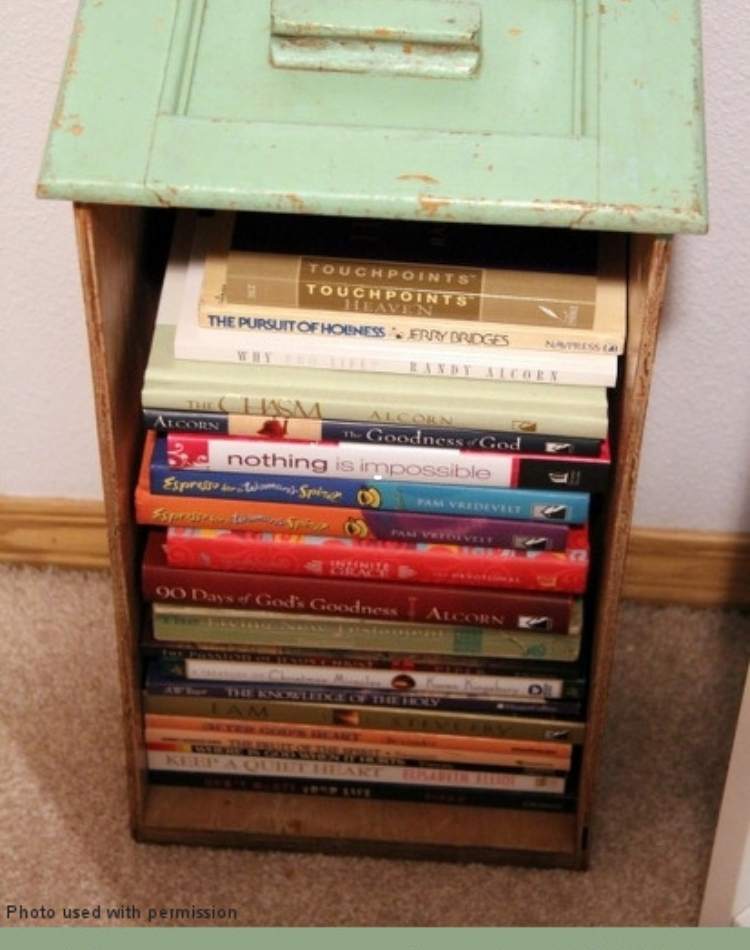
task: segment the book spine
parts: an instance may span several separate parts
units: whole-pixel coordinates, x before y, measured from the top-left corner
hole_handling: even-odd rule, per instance
[[[218,333],[237,329],[249,334],[295,334],[314,342],[315,338],[361,341],[364,346],[377,346],[392,337],[403,345],[420,343],[500,349],[522,345],[544,350],[549,342],[563,347],[580,339],[582,344],[609,343],[611,353],[623,345],[625,315],[624,250],[621,238],[607,235],[599,240],[597,265],[590,264],[585,272],[555,263],[548,273],[519,260],[508,267],[467,266],[455,263],[415,262],[270,253],[247,247],[231,233],[231,224],[205,222],[199,226],[194,247],[194,262],[199,266],[201,282],[197,322],[192,311],[191,320]],[[393,238],[380,246],[389,257],[394,244]]]
[[[314,441],[337,441],[386,445],[406,445],[482,451],[599,457],[601,450],[602,440],[516,432],[487,431],[478,429],[458,429],[440,426],[396,425],[376,425],[361,422],[318,419],[243,415],[220,412],[194,412],[163,409],[143,409],[144,426],[160,433],[192,433],[208,435],[224,435]]]
[[[464,756],[483,757],[489,762],[493,757],[533,764],[548,764],[554,768],[569,768],[573,748],[571,743],[417,733],[403,731],[319,726],[302,723],[296,724],[231,720],[147,714],[145,720],[146,734],[205,736],[210,741],[237,741],[243,743],[284,742],[331,743],[355,747],[363,746],[394,747],[425,752],[424,757],[433,757],[450,753]]]
[[[473,760],[464,756],[442,758],[438,755],[403,748],[374,746],[349,746],[332,743],[314,745],[296,742],[242,742],[232,737],[181,736],[156,734],[146,730],[146,748],[151,751],[206,755],[226,755],[256,759],[261,767],[264,761],[308,762],[313,761],[353,765],[364,764],[406,768],[411,767],[452,770],[456,769],[491,774],[543,775],[565,779],[570,769],[561,767],[561,763],[531,764],[510,759],[486,761]]]
[[[179,435],[171,433],[166,436],[168,466],[174,469],[199,469],[203,472],[234,472],[269,475],[300,474],[326,479],[375,479],[379,482],[403,482],[498,488],[547,488],[589,490],[571,482],[580,482],[587,469],[608,469],[608,458],[601,460],[539,457],[496,453],[477,453],[460,450],[394,446],[384,452],[381,446],[333,442],[299,442],[219,436]]]
[[[159,675],[155,668],[150,667],[146,680],[146,691],[152,695],[167,695],[179,697],[224,699],[232,700],[243,699],[254,701],[272,700],[358,706],[386,706],[491,715],[501,712],[528,716],[576,716],[581,714],[581,703],[576,701],[533,699],[500,700],[475,697],[429,695],[392,691],[313,685],[302,685],[201,680],[184,680]]]
[[[341,706],[303,702],[259,701],[190,696],[155,695],[146,691],[143,696],[144,711],[148,714],[195,717],[227,720],[284,723],[300,723],[322,726],[341,726],[361,728],[493,738],[505,738],[563,742],[579,745],[584,741],[586,723],[548,717],[538,719],[526,716],[466,714],[387,707]]]
[[[155,602],[153,606],[153,635],[158,642],[184,642],[230,644],[287,650],[311,648],[371,651],[395,651],[459,657],[548,660],[559,662],[575,662],[580,656],[581,641],[579,636],[515,631],[511,633],[492,629],[426,624],[404,624],[361,620],[354,624],[334,618],[221,609],[188,608]]]
[[[345,539],[349,538],[436,543],[508,548],[525,551],[565,550],[568,526],[559,524],[391,512],[346,508],[326,508],[307,505],[280,504],[217,498],[195,498],[154,495],[138,485],[135,495],[136,522],[145,525],[224,529],[255,533],[281,533]]]
[[[477,517],[491,519],[582,524],[588,520],[589,494],[578,492],[529,491],[524,489],[453,486],[394,482],[360,481],[351,479],[323,478],[288,475],[260,476],[235,472],[208,473],[193,469],[185,470],[171,468],[155,459],[150,466],[150,491],[158,495],[270,502],[276,504],[305,504],[317,507],[353,507],[414,513],[440,514],[455,517]]]
[[[334,615],[350,619],[385,620],[556,633],[569,633],[573,617],[573,598],[566,595],[529,594],[479,589],[465,589],[410,585],[384,585],[373,582],[306,577],[295,577],[174,568],[147,556],[144,560],[142,574],[142,593],[146,600],[187,604],[208,605],[250,610],[269,610],[293,613]]]
[[[155,667],[163,677],[239,683],[282,685],[327,686],[350,689],[396,690],[400,693],[487,698],[532,700],[581,699],[584,685],[578,680],[565,680],[555,677],[511,675],[491,675],[412,670],[386,670],[357,667],[266,663],[247,660],[231,661],[208,658],[176,658],[158,660]]]
[[[448,427],[528,433],[560,432],[564,439],[579,438],[602,440],[607,437],[608,425],[606,412],[561,404],[557,407],[512,404],[498,398],[481,401],[475,398],[446,403],[445,398],[432,395],[427,387],[417,400],[412,400],[383,386],[377,393],[377,401],[351,393],[326,390],[324,395],[315,391],[304,398],[292,399],[273,393],[255,394],[251,386],[246,391],[217,382],[184,382],[178,379],[162,379],[155,373],[146,376],[141,396],[144,408],[236,414],[256,416],[278,416],[295,419],[309,418],[343,420],[374,424],[438,425]]]
[[[263,758],[248,756],[219,755],[173,752],[150,749],[146,751],[148,768],[152,770],[169,770],[208,773],[282,776],[330,781],[360,780],[378,784],[433,786],[463,789],[496,790],[550,794],[562,793],[565,789],[565,779],[561,777],[507,772],[494,772],[415,766],[393,766],[370,763],[352,763]]]
[[[232,662],[336,667],[398,671],[412,671],[472,675],[523,675],[554,676],[568,680],[577,679],[579,670],[565,664],[534,661],[532,668],[526,661],[462,657],[382,651],[362,651],[289,647],[211,645],[182,643],[169,645],[150,639],[145,639],[141,641],[141,656],[166,661],[196,659]]]
[[[367,345],[288,334],[271,337],[227,330],[218,334],[211,329],[191,328],[187,330],[181,323],[175,335],[175,357],[180,359],[241,364],[251,368],[257,365],[299,367],[343,371],[406,375],[428,378],[457,378],[487,381],[613,387],[617,376],[617,359],[615,355],[587,354],[583,356],[561,352],[502,349],[448,349],[436,345],[422,346],[415,344],[407,349],[391,343],[386,349]]]
[[[588,570],[588,545],[585,530],[572,531],[566,552],[535,552],[532,558],[525,552],[496,548],[357,541],[343,539],[339,542],[311,536],[257,535],[244,532],[220,532],[169,528],[165,550],[167,563],[174,567],[211,569],[254,573],[358,579],[386,582],[552,591],[567,593],[582,593],[585,589]]]
[[[571,761],[542,756],[520,757],[509,755],[489,755],[476,752],[413,747],[398,745],[380,745],[371,743],[315,742],[304,740],[242,738],[233,733],[204,732],[185,730],[155,729],[146,727],[145,740],[149,747],[163,750],[219,754],[225,753],[243,754],[246,749],[258,754],[297,757],[302,758],[306,755],[317,758],[369,760],[405,765],[421,761],[454,764],[466,767],[487,766],[513,770],[530,769],[562,773],[570,771]]]
[[[218,775],[214,773],[151,769],[147,774],[150,784],[165,786],[184,786],[281,794],[292,794],[341,799],[413,801],[434,804],[513,808],[523,810],[565,812],[574,812],[576,801],[573,795],[525,795],[520,793],[470,790],[442,789],[431,786],[401,785],[390,785],[361,782],[326,782],[264,776],[232,775]]]

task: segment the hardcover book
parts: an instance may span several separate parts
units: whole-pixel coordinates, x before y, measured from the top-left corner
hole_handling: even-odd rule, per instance
[[[180,670],[187,660],[207,660],[236,663],[276,664],[282,666],[340,667],[363,670],[412,671],[474,675],[527,675],[548,676],[569,680],[585,678],[582,666],[565,663],[544,662],[537,657],[530,665],[527,660],[488,658],[484,657],[410,653],[403,650],[387,651],[382,646],[371,651],[330,648],[320,649],[310,645],[302,647],[275,646],[269,645],[175,642],[167,643],[145,636],[141,642],[141,655],[158,661],[161,669],[168,671],[167,664],[173,664],[171,670]]]
[[[198,644],[205,650],[207,644],[215,644],[217,649],[241,648],[280,652],[302,649],[367,651],[370,656],[389,651],[458,657],[495,658],[541,661],[576,662],[581,652],[580,623],[576,624],[568,635],[519,631],[504,631],[491,628],[383,621],[360,619],[356,623],[334,616],[308,615],[256,610],[241,610],[223,607],[182,606],[174,603],[156,602],[152,606],[153,637],[157,642],[169,644],[189,643]]]
[[[585,683],[580,679],[566,679],[550,675],[531,676],[518,671],[503,674],[455,672],[411,669],[385,669],[367,666],[339,664],[332,666],[316,664],[257,662],[248,658],[243,660],[219,660],[207,657],[156,660],[155,667],[160,674],[178,679],[294,686],[327,686],[354,689],[368,689],[414,695],[453,696],[465,698],[514,699],[535,702],[562,699],[581,699]]]
[[[408,584],[386,585],[373,581],[253,574],[201,569],[185,569],[168,566],[164,551],[164,532],[152,531],[148,538],[142,566],[142,593],[145,600],[253,610],[263,610],[344,617],[348,619],[385,620],[556,633],[580,632],[580,614],[578,600],[571,595]]]
[[[216,412],[194,412],[146,408],[143,412],[144,425],[160,434],[168,432],[225,435],[313,441],[336,441],[374,444],[383,446],[406,445],[479,451],[543,454],[562,456],[600,457],[603,444],[600,439],[568,438],[559,435],[444,428],[438,426],[376,425],[352,421],[264,416],[253,416]]]
[[[212,680],[189,680],[161,675],[152,663],[147,672],[145,687],[147,694],[194,698],[215,698],[232,700],[308,702],[322,704],[377,706],[493,715],[501,712],[529,716],[580,716],[583,704],[576,700],[536,698],[489,698],[467,695],[431,694],[336,686]]]
[[[378,491],[386,495],[388,482],[411,482],[432,485],[496,488],[501,487],[534,488],[549,487],[558,490],[594,485],[593,491],[601,490],[606,483],[610,459],[608,447],[595,459],[553,458],[545,456],[471,452],[457,449],[404,446],[390,446],[385,452],[382,446],[341,442],[309,442],[292,440],[168,433],[166,437],[167,461],[172,469],[198,469],[204,472],[233,472],[269,475],[300,475],[311,477],[385,483],[382,490],[379,485],[372,486],[372,507],[385,507],[378,504]],[[369,502],[368,496],[364,493],[359,505]]]

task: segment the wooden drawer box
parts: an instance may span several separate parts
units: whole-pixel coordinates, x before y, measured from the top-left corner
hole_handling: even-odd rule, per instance
[[[701,91],[699,4],[640,0],[605,4],[586,0],[169,0],[82,0],[39,182],[39,195],[75,201],[109,531],[128,760],[131,825],[138,840],[466,859],[584,867],[617,618],[619,595],[671,233],[706,229],[706,194]],[[613,478],[595,545],[596,567],[587,625],[593,640],[587,729],[576,814],[564,814],[147,786],[141,722],[139,636],[142,613],[138,577],[141,536],[133,521],[132,495],[143,436],[139,397],[174,213],[179,207],[538,227],[540,243],[549,227],[629,232],[628,343],[612,408]]]

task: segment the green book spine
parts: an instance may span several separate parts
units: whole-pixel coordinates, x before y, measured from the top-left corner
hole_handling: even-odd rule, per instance
[[[173,359],[174,326],[156,326],[142,393],[142,407],[185,411],[224,412],[248,415],[398,423],[526,432],[553,432],[567,437],[606,438],[608,425],[606,390],[602,387],[566,386],[432,378],[427,385],[423,379],[407,376],[341,372],[293,367],[248,366]]]
[[[223,609],[167,607],[155,603],[153,610],[153,637],[160,641],[191,643],[211,643],[351,650],[368,650],[509,659],[528,659],[574,663],[579,657],[581,644],[580,636],[423,624],[405,625],[374,621],[343,622],[335,618],[325,619]]]
[[[144,692],[144,713],[244,720],[304,723],[316,725],[326,725],[501,738],[562,741],[581,744],[585,730],[585,723],[551,719],[534,719],[496,715],[491,716],[465,713],[415,712],[410,709],[328,705],[298,702],[238,700],[203,697],[152,695]]]

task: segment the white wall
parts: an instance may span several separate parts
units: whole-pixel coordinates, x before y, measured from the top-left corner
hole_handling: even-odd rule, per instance
[[[726,531],[750,531],[750,376],[744,365],[750,350],[750,322],[744,312],[750,250],[750,187],[744,166],[750,147],[750,89],[747,51],[750,47],[750,22],[743,0],[704,3],[704,45],[710,175],[711,235],[678,239],[667,310],[665,316],[648,419],[635,520],[638,525]],[[0,142],[2,217],[0,221],[0,297],[7,307],[0,358],[0,399],[3,408],[5,456],[0,467],[0,493],[96,499],[100,494],[92,400],[69,207],[63,203],[35,201],[34,185],[76,5],[75,0],[27,0],[6,10],[0,53],[4,81],[0,89],[0,114],[5,119]]]

